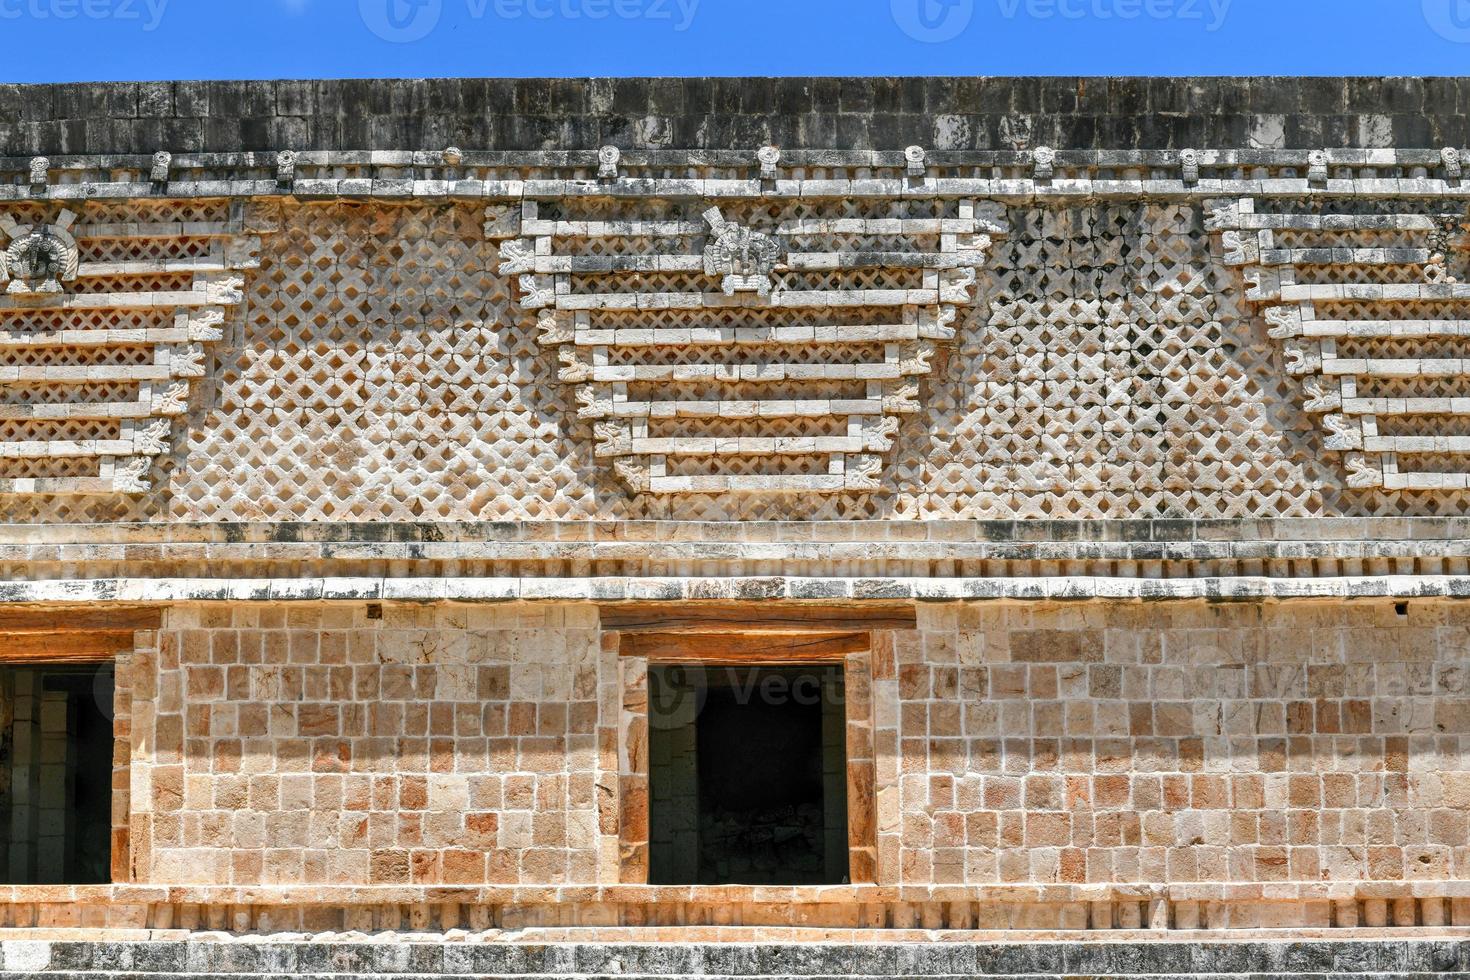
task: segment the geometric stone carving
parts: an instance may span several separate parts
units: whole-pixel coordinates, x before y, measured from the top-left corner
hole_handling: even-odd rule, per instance
[[[1345,482],[1354,489],[1419,490],[1470,490],[1470,319],[1470,287],[1458,283],[1465,261],[1465,204],[1454,200],[1394,202],[1385,207],[1347,197],[1321,202],[1261,202],[1272,210],[1258,212],[1256,199],[1210,201],[1208,227],[1219,234],[1226,264],[1240,267],[1246,288],[1245,299],[1261,311],[1269,337],[1282,343],[1285,371],[1303,379],[1306,411],[1318,418],[1324,450],[1343,454]],[[1314,151],[1312,162],[1325,179],[1325,157]]]
[[[242,303],[243,271],[258,266],[259,238],[245,234],[239,205],[231,221],[79,222],[76,214],[66,210],[50,221],[22,225],[12,213],[0,213],[0,232],[8,242],[0,262],[0,385],[0,494],[134,494],[146,492],[155,459],[169,450],[173,419],[186,411],[191,381],[206,375],[208,345],[220,339],[227,309]]]
[[[595,450],[635,493],[870,492],[878,489],[902,416],[920,411],[920,379],[932,372],[936,347],[954,339],[957,309],[973,304],[977,275],[995,236],[1008,232],[1004,208],[987,202],[887,198],[855,210],[845,200],[803,198],[776,203],[730,199],[714,204],[692,194],[684,201],[648,200],[626,194],[610,200],[572,196],[524,201],[520,235],[500,243],[501,273],[516,280],[521,307],[539,311],[540,343],[558,350],[559,380],[574,385],[578,413],[595,439]],[[504,217],[487,211],[487,228],[504,229]]]

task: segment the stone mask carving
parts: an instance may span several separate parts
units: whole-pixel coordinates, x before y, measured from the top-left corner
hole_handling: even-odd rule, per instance
[[[723,275],[722,288],[726,295],[733,295],[738,292],[754,292],[763,297],[770,294],[772,287],[771,275],[781,255],[780,245],[773,237],[726,221],[718,208],[712,208],[703,215],[711,227],[714,237],[705,250],[704,257],[706,275]]]
[[[11,281],[6,291],[11,294],[43,293],[61,293],[61,282],[75,279],[78,271],[78,256],[76,247],[70,237],[48,226],[16,237],[5,251],[0,266],[0,278],[8,277]]]

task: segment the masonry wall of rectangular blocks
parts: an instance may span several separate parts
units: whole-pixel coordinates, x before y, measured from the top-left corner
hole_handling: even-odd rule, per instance
[[[951,902],[982,902],[1000,886],[1065,886],[1026,894],[1064,918],[1145,882],[1169,886],[1182,904],[1289,897],[1274,913],[1306,925],[1364,897],[1432,896],[1447,922],[1456,907],[1451,881],[1470,877],[1470,609],[1449,602],[921,604],[915,630],[873,631],[870,652],[848,657],[850,785],[855,798],[872,800],[872,816],[853,811],[853,887],[911,886]],[[118,732],[132,760],[122,802],[133,882],[187,885],[607,886],[646,880],[647,753],[636,693],[647,669],[624,659],[592,604],[388,605],[372,620],[366,604],[177,607],[122,660]]]

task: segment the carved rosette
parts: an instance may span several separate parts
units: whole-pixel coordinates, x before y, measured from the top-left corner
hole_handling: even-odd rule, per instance
[[[613,204],[573,195],[524,201],[519,229],[511,226],[501,205],[487,209],[486,233],[501,240],[499,272],[512,280],[522,307],[536,311],[541,343],[558,351],[559,380],[576,386],[577,413],[595,443],[593,450],[634,493],[869,493],[879,490],[902,416],[921,411],[921,379],[932,371],[936,347],[954,339],[959,309],[974,304],[978,267],[985,263],[994,237],[1008,233],[1005,209],[996,203],[907,196],[861,202],[815,197],[752,203],[741,198],[645,197],[620,186]]]

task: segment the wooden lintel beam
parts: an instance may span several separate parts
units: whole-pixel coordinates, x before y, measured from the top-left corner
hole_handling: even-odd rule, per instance
[[[625,633],[620,640],[621,656],[645,658],[657,663],[704,663],[800,664],[840,660],[849,654],[860,653],[871,649],[871,639],[868,633],[818,634],[780,636],[765,634],[661,634]]]
[[[0,634],[0,664],[31,663],[75,663],[106,662],[115,658],[118,654],[130,651],[134,648],[134,632],[73,632]]]
[[[604,604],[599,607],[601,625],[604,630],[628,633],[732,633],[790,635],[879,630],[911,630],[916,628],[916,612],[913,605],[858,605],[846,606],[792,602],[735,603],[689,601],[680,603],[638,604]]]
[[[75,632],[116,632],[159,629],[162,621],[162,609],[155,607],[73,609],[58,608],[16,607],[12,608],[0,608],[0,639],[6,634],[45,634]]]

